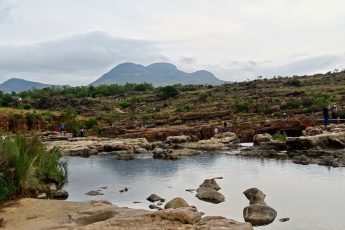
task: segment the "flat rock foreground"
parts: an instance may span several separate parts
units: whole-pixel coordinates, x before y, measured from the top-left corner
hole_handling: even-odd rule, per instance
[[[214,230],[218,229],[237,230],[253,230],[251,224],[247,223],[241,223],[233,220],[218,216],[210,216],[202,217],[202,214],[197,211],[195,207],[191,207],[172,209],[168,209],[154,212],[140,209],[134,209],[116,206],[107,201],[98,201],[76,202],[56,200],[44,200],[25,198],[27,199],[21,199],[9,205],[7,205],[0,210],[0,228],[21,230],[34,229],[87,229],[91,230],[95,229],[158,229],[183,229]]]

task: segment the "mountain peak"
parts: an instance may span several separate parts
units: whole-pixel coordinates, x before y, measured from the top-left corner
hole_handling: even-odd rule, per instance
[[[37,82],[29,81],[19,78],[14,77],[7,80],[1,84],[0,85],[0,91],[7,93],[9,93],[13,91],[15,92],[19,92],[34,89],[34,88],[39,89],[48,87],[52,86],[50,85]]]
[[[112,84],[140,83],[144,83],[144,82],[153,84],[155,86],[159,86],[179,84],[206,84],[217,85],[225,83],[217,78],[211,73],[207,71],[203,70],[192,73],[187,73],[180,70],[174,65],[170,63],[158,62],[160,63],[154,63],[145,67],[141,65],[133,63],[123,63],[118,65],[110,71],[102,76],[91,84],[93,85]]]
[[[170,63],[158,62],[160,63],[154,63],[148,66],[147,65],[147,69],[149,69],[155,71],[161,71],[163,72],[168,71],[166,72],[170,71],[174,71],[178,70],[176,66]]]

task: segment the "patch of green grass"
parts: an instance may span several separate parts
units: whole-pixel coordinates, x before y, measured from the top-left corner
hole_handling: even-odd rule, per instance
[[[273,140],[276,140],[285,142],[287,138],[287,134],[285,132],[281,132],[279,131],[277,132],[272,136]]]

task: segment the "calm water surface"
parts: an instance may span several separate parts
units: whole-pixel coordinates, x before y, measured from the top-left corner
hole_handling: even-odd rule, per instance
[[[120,206],[148,209],[149,202],[145,200],[150,194],[154,193],[169,200],[175,197],[182,197],[191,205],[195,205],[199,211],[203,211],[208,215],[220,215],[243,222],[242,209],[249,204],[243,193],[245,189],[256,187],[267,193],[266,203],[278,211],[277,219],[271,225],[255,228],[261,230],[292,230],[312,229],[316,230],[345,229],[344,219],[345,215],[345,168],[331,168],[315,165],[303,166],[294,164],[289,161],[279,161],[272,159],[264,159],[246,158],[238,156],[222,154],[204,154],[200,156],[186,158],[176,161],[153,160],[151,155],[142,156],[131,161],[121,161],[114,159],[114,156],[96,156],[88,158],[70,157],[64,158],[68,161],[69,177],[69,182],[66,188],[70,195],[68,200],[75,201],[81,201],[93,199],[106,199]],[[226,200],[223,204],[214,204],[198,200],[193,193],[186,192],[185,189],[197,188],[206,178],[218,177],[219,175],[225,178],[217,181]],[[88,196],[84,194],[91,190],[96,190],[106,185],[107,189],[102,190],[103,196]],[[284,217],[289,217],[290,221],[282,223],[277,220]],[[120,189],[126,187],[131,188],[125,193],[119,193]],[[133,201],[143,202],[135,205]]]

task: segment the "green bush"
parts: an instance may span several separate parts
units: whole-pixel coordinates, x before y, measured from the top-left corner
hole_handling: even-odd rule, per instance
[[[302,85],[300,81],[298,79],[294,78],[293,79],[289,79],[287,82],[288,87],[289,86],[296,87],[300,87]]]
[[[165,99],[175,97],[179,95],[179,93],[178,89],[174,86],[164,86],[166,87],[162,87],[158,88],[158,93],[161,97]]]
[[[1,191],[1,197],[6,197],[13,192],[13,186],[16,186],[16,192],[21,196],[29,195],[35,191],[41,190],[46,182],[54,182],[60,185],[67,181],[67,173],[66,169],[60,160],[60,153],[55,149],[47,151],[41,142],[38,137],[27,138],[17,135],[12,137],[8,137],[4,140],[0,140],[0,158],[5,159],[5,164],[2,164],[1,169],[3,173],[0,179],[2,184],[4,185]],[[4,176],[6,172],[12,176]]]
[[[91,129],[95,126],[99,124],[98,123],[96,119],[95,118],[91,118],[87,120],[84,122],[84,124],[85,128],[90,129]]]
[[[191,108],[189,104],[181,104],[177,106],[176,111],[179,112],[186,112],[190,110]]]
[[[234,113],[247,112],[248,112],[249,106],[253,104],[253,100],[251,99],[247,99],[239,100],[241,99],[236,99],[232,105],[231,104],[231,108]]]
[[[273,140],[276,140],[285,142],[287,138],[287,134],[285,132],[281,132],[279,131],[277,132],[272,136]]]

